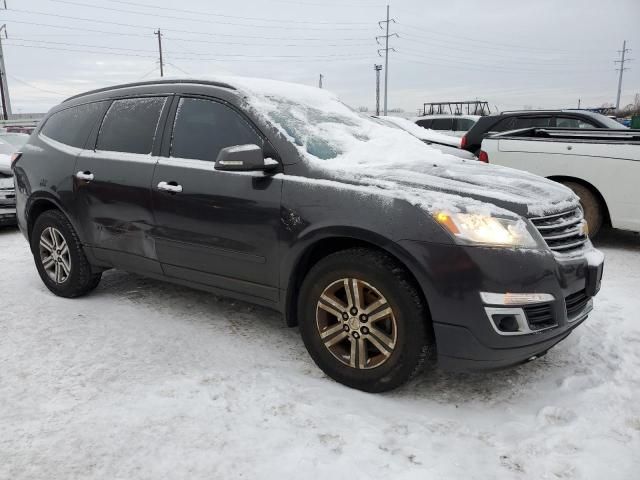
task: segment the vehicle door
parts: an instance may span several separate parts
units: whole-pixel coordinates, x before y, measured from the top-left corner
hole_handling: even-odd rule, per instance
[[[108,108],[91,146],[77,157],[74,182],[75,200],[79,223],[84,230],[87,241],[98,259],[133,270],[161,271],[155,259],[154,245],[149,233],[153,223],[150,188],[160,143],[154,141],[161,130],[161,118],[168,113],[168,96],[150,96],[114,100]]]
[[[167,127],[163,151],[154,173],[152,195],[155,223],[153,234],[159,260],[166,275],[270,301],[276,301],[278,297],[278,236],[280,224],[281,179],[262,172],[232,172],[215,170],[214,163],[221,149],[230,146],[256,144],[263,148],[266,156],[277,159],[277,155],[266,139],[240,111],[224,101],[207,97],[184,97],[175,100]]]

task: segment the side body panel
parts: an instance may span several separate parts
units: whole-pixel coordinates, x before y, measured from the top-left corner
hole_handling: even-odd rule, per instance
[[[484,139],[482,147],[488,154],[490,163],[506,166],[527,171],[545,177],[572,177],[589,183],[601,194],[607,206],[613,227],[635,231],[640,231],[640,191],[637,187],[640,183],[640,145],[634,144],[579,142],[537,139],[533,140],[507,139]]]

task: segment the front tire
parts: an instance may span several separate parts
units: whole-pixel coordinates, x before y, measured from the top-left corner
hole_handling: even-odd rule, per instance
[[[78,236],[66,216],[57,210],[47,210],[36,219],[31,236],[31,249],[38,272],[45,286],[53,293],[58,296],[69,298],[77,297],[85,294],[96,288],[101,278],[101,273],[94,274],[84,252]]]
[[[396,261],[384,253],[364,248],[354,248],[329,255],[314,265],[305,278],[298,299],[298,316],[302,338],[310,355],[319,367],[331,378],[350,387],[369,392],[380,392],[394,389],[407,381],[420,370],[434,342],[426,305],[406,270]]]
[[[604,222],[604,216],[602,204],[592,190],[578,183],[566,181],[562,183],[569,188],[579,197],[589,229],[589,237],[594,239],[601,229]]]

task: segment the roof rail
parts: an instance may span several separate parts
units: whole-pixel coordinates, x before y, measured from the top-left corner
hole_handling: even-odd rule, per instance
[[[208,85],[235,90],[237,89],[233,86],[223,82],[203,80],[187,79],[168,79],[164,80],[155,80],[136,82],[106,87],[89,91],[66,98],[63,103],[71,100],[93,94],[126,88],[153,85],[188,83],[193,84]]]
[[[562,109],[521,109],[519,110],[511,110],[501,111],[500,114],[513,113],[553,113],[565,111]]]

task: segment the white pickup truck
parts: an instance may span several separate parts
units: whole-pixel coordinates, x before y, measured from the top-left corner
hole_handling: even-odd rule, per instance
[[[640,130],[620,129],[588,129],[528,128],[491,135],[483,140],[479,160],[527,171],[562,183],[573,190],[580,198],[589,227],[591,236],[595,236],[604,223],[616,228],[640,232]]]

